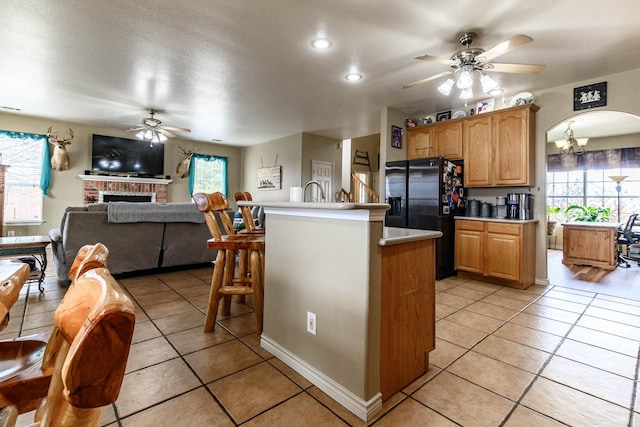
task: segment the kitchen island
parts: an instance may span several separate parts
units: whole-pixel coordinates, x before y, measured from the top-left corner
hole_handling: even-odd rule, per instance
[[[621,223],[595,222],[582,222],[569,222],[563,224],[563,256],[562,263],[569,266],[576,265],[583,265],[601,268],[605,270],[614,270],[617,265],[617,257],[616,253],[617,245],[617,236]]]
[[[384,204],[259,202],[253,201],[252,205],[264,206],[266,217],[264,324],[261,345],[342,405],[365,421],[370,420],[381,408],[382,402],[425,373],[428,368],[428,353],[435,347],[435,239],[442,235],[437,231],[384,228],[384,215],[389,206]]]

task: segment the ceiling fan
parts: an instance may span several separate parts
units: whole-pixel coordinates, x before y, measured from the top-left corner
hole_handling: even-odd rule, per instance
[[[488,77],[484,72],[521,73],[538,73],[545,69],[545,65],[497,63],[491,61],[497,57],[533,41],[531,37],[519,34],[485,51],[484,49],[470,46],[477,37],[476,32],[466,32],[458,40],[465,48],[453,54],[450,59],[427,55],[418,56],[414,59],[434,62],[450,66],[452,70],[440,73],[403,86],[404,90],[448,75],[452,77],[446,81],[449,92],[455,80],[456,86],[464,91],[466,84],[469,88],[473,83],[473,72],[480,72],[481,78]],[[438,89],[448,95],[448,92]],[[489,77],[488,81],[493,81]]]
[[[149,109],[150,117],[142,119],[142,126],[127,129],[127,132],[138,132],[136,135],[139,139],[148,140],[152,142],[163,142],[170,138],[177,137],[172,131],[185,132],[191,132],[191,130],[186,128],[167,126],[162,125],[162,122],[153,116],[157,114],[157,110],[153,109]]]

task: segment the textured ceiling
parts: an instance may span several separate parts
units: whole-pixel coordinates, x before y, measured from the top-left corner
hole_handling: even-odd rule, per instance
[[[0,72],[0,105],[22,109],[19,114],[64,120],[123,130],[140,123],[149,108],[157,108],[163,124],[190,128],[193,132],[178,137],[203,141],[221,140],[226,144],[245,146],[305,131],[339,139],[379,133],[381,108],[389,105],[410,116],[461,107],[460,99],[444,97],[437,92],[438,80],[408,90],[400,86],[449,69],[445,65],[412,59],[424,53],[447,58],[460,48],[457,37],[465,31],[475,31],[480,36],[473,45],[487,49],[519,33],[531,36],[535,41],[495,59],[499,62],[546,64],[545,70],[537,75],[493,73],[509,97],[521,92],[556,86],[640,67],[640,2],[633,0],[534,1],[504,0],[499,1],[459,0],[449,2],[360,0],[287,1],[207,0],[172,1],[168,0],[107,1],[63,0],[34,1],[3,0],[0,16],[0,51],[4,60]],[[322,30],[333,42],[333,48],[323,52],[313,51],[309,43]],[[347,82],[343,77],[355,65],[365,78],[357,83]],[[479,94],[470,105],[487,96]]]

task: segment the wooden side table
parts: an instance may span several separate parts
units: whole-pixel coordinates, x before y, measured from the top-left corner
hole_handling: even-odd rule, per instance
[[[28,281],[37,281],[39,291],[43,293],[44,289],[42,284],[44,280],[47,263],[46,247],[51,243],[49,236],[43,235],[29,236],[0,237],[0,257],[5,257],[26,256],[33,257],[36,263],[36,268],[30,274]]]

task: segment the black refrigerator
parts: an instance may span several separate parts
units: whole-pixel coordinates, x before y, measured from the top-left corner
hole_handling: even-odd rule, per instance
[[[444,235],[436,241],[436,279],[440,280],[455,274],[454,263],[454,216],[464,216],[466,211],[465,206],[465,193],[463,185],[463,161],[448,160],[442,157],[426,158],[400,162],[388,162],[384,171],[392,177],[386,176],[386,201],[391,207],[386,214],[385,225],[391,227],[401,227],[441,231]]]

